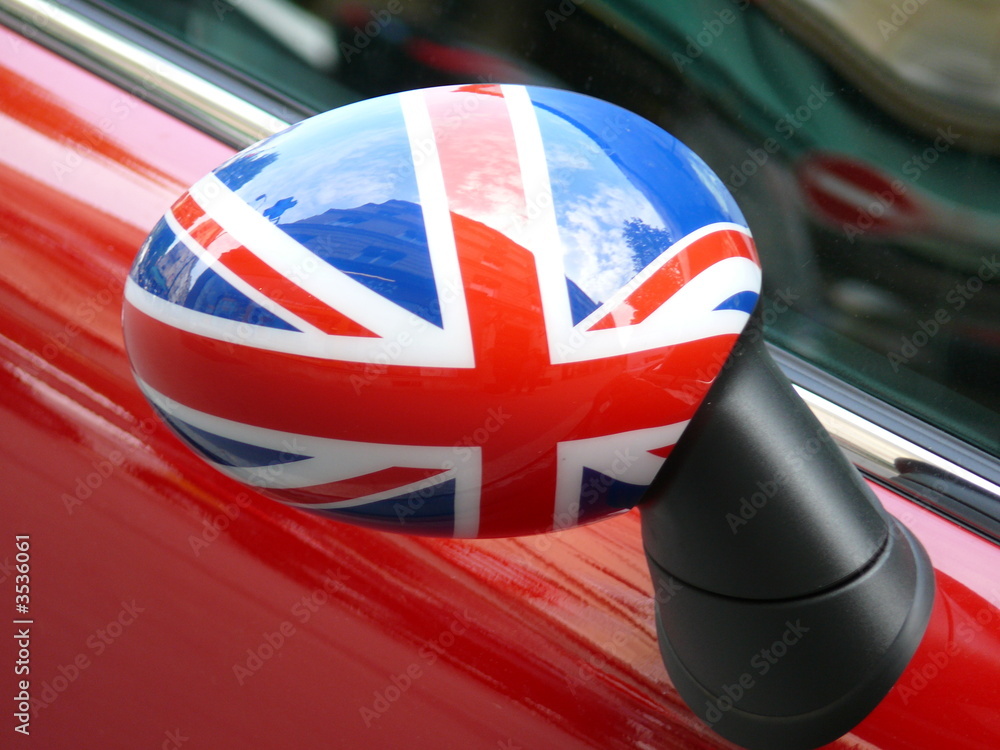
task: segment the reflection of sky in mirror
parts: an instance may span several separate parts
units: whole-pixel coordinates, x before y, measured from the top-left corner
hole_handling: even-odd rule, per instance
[[[437,133],[439,148],[447,149],[449,162],[463,165],[459,173],[452,169],[447,180],[449,208],[454,212],[476,220],[511,236],[517,241],[524,241],[517,233],[518,224],[511,217],[520,217],[526,209],[524,192],[516,153],[511,149],[509,134],[485,128],[479,130],[442,126]]]
[[[398,100],[393,97],[383,97],[329,112],[309,119],[297,125],[287,138],[279,134],[246,153],[242,159],[276,153],[277,157],[235,191],[248,203],[262,212],[282,201],[281,222],[285,224],[318,215],[332,208],[352,208],[369,203],[379,204],[394,199],[419,203],[410,149]]]
[[[553,184],[554,196],[569,277],[596,301],[603,300],[673,243],[704,226],[717,222],[746,223],[724,185],[692,151],[653,123],[607,102],[556,89],[528,87],[539,121]]]
[[[706,163],[696,156],[693,157],[690,163],[692,169],[700,178],[704,186],[720,205],[725,207],[730,216],[729,221],[746,226],[746,221],[734,198],[722,181]]]
[[[555,211],[562,242],[567,276],[595,302],[603,301],[629,281],[642,267],[635,253],[626,240],[625,231],[627,221],[638,219],[655,228],[663,228],[663,224],[653,206],[604,152],[581,134],[572,124],[548,111],[535,108],[547,159]]]

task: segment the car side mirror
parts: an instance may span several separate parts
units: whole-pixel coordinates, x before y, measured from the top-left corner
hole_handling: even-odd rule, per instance
[[[885,696],[913,655],[926,626],[934,596],[932,569],[920,545],[879,504],[770,359],[751,318],[760,294],[760,266],[747,224],[725,186],[693,152],[653,124],[605,101],[555,89],[483,84],[412,91],[361,102],[303,121],[233,157],[181,196],[147,238],[129,274],[123,320],[126,346],[139,386],[161,416],[206,462],[278,500],[341,520],[404,533],[489,537],[546,532],[588,523],[640,505],[645,549],[654,584],[660,648],[671,679],[688,705],[720,734],[747,747],[813,748],[848,732]]]

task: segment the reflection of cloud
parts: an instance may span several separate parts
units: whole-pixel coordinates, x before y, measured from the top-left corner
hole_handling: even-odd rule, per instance
[[[281,220],[288,222],[310,217],[332,208],[351,208],[369,203],[383,203],[392,199],[418,201],[411,151],[398,104],[388,99],[374,99],[355,107],[342,108],[299,123],[294,133],[286,132],[266,141],[264,145],[278,156],[237,191],[248,203],[261,210],[284,200],[294,198],[298,203],[284,212]]]
[[[663,228],[663,221],[651,203],[618,164],[585,133],[564,119],[536,109],[545,149],[546,159],[563,250],[567,276],[594,301],[603,301],[634,277],[641,265],[625,237],[626,221],[639,220],[654,228]]]
[[[508,140],[505,134],[486,131],[482,133],[448,133],[449,162],[463,165],[458,174],[445,174],[450,210],[481,222],[520,241],[516,228],[521,224],[526,208],[521,173],[516,153],[507,148]]]
[[[557,142],[552,144],[546,144],[546,151],[547,165],[550,171],[565,169],[590,170],[594,168],[591,160],[597,150],[596,146],[585,153],[581,148],[571,148],[566,144]]]
[[[559,218],[560,232],[564,247],[564,259],[568,277],[595,301],[603,301],[629,281],[639,270],[634,252],[627,243],[624,230],[628,221],[638,219],[653,227],[661,228],[663,224],[656,212],[646,199],[636,191],[600,184],[595,191],[561,207]]]
[[[355,137],[350,144],[344,142],[324,144],[317,154],[295,154],[285,155],[265,171],[267,197],[262,203],[272,204],[281,199],[293,197],[299,202],[282,216],[284,221],[293,221],[318,214],[329,208],[348,208],[369,203],[382,203],[394,198],[412,200],[416,198],[415,187],[408,144],[401,144],[397,133],[384,130],[380,132],[369,131],[364,139]],[[254,192],[252,182],[243,197],[260,209],[250,197]]]

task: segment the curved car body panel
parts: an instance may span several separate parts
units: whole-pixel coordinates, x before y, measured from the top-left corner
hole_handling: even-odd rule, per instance
[[[461,541],[388,535],[331,522],[253,495],[200,462],[154,417],[133,381],[123,349],[120,325],[122,285],[141,239],[177,194],[232,153],[220,144],[7,30],[0,30],[2,103],[0,317],[2,360],[0,456],[4,491],[0,580],[5,602],[13,595],[14,534],[30,535],[30,641],[31,745],[41,747],[388,747],[729,748],[689,713],[669,683],[656,646],[653,601],[636,513],[550,536]],[[1000,747],[1000,610],[1000,548],[917,506],[877,488],[884,503],[921,538],[938,570],[939,605],[923,648],[890,697],[839,747]],[[4,664],[19,658],[9,638]],[[9,711],[1,732],[14,734]]]

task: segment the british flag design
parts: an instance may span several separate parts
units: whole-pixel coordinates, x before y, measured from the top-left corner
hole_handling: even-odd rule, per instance
[[[181,438],[218,469],[285,502],[344,520],[407,532],[466,537],[523,534],[566,528],[627,509],[639,501],[704,396],[757,301],[761,272],[746,222],[721,182],[691,151],[653,124],[606,102],[555,89],[487,84],[421,90],[369,100],[311,118],[237,155],[184,193],[156,226],[136,258],[125,292],[125,340],[137,381],[148,399]]]

